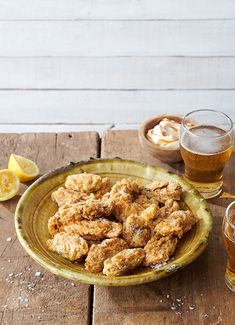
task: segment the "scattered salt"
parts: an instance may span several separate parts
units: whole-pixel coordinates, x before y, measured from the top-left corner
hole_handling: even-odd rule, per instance
[[[71,286],[75,286],[75,285],[72,281]]]
[[[10,237],[9,237],[5,240],[8,242],[9,242],[13,239]]]
[[[176,310],[176,306],[172,305],[174,306],[171,306],[171,310]]]
[[[41,275],[41,272],[37,271],[36,273],[35,271],[35,276],[38,277]]]
[[[168,293],[166,297],[168,299],[170,296]]]
[[[195,309],[195,305],[190,305],[189,307],[189,311],[190,309],[191,311]]]
[[[10,277],[11,277],[15,274],[11,273],[7,275],[9,276]]]

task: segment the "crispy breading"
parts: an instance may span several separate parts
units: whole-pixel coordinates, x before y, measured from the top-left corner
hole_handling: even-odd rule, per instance
[[[190,230],[194,224],[198,221],[198,218],[193,215],[191,211],[190,211],[179,210],[172,213],[165,219],[159,221],[156,226],[154,230],[156,235],[165,236],[174,235],[179,237],[180,239],[183,235],[183,234]]]
[[[83,174],[77,174],[68,176],[65,183],[65,187],[68,189],[74,190],[83,193],[89,194],[93,193],[97,193],[99,197],[101,196],[110,190],[110,181],[107,177],[102,179],[99,175],[90,174],[86,173],[81,173]]]
[[[171,236],[164,237],[160,237],[156,235],[150,239],[144,248],[145,254],[145,258],[143,264],[146,266],[148,266],[161,263],[167,261],[173,254],[177,245],[178,241],[177,237],[169,237]]]
[[[104,265],[104,261],[108,258],[109,258],[115,255],[119,252],[123,250],[128,248],[127,244],[123,239],[119,238],[110,238],[112,239],[107,239],[103,240],[100,244],[93,244],[90,248],[87,256],[85,262],[85,269],[90,272],[95,273],[102,271]]]
[[[136,268],[141,265],[145,257],[145,253],[143,249],[139,248],[135,248],[133,249],[127,249],[123,250],[117,254],[112,257],[105,260],[104,265],[103,273],[108,276],[118,276],[123,275]]]
[[[179,201],[182,193],[182,188],[180,184],[175,182],[161,182],[153,181],[153,182],[147,185],[146,188],[146,189],[151,191],[155,197],[159,202],[163,203],[169,199],[173,199],[174,200]]]
[[[60,232],[55,235],[53,239],[51,239],[47,240],[47,245],[49,249],[55,252],[72,261],[79,260],[85,255],[87,254],[88,250],[88,246],[86,242],[83,238],[76,234],[69,234],[64,232]]]
[[[130,215],[123,224],[123,230],[122,235],[124,239],[125,239],[129,246],[134,248],[141,247],[145,246],[151,236],[151,231],[149,227],[145,226],[144,222],[139,216],[135,215]]]
[[[111,199],[114,196],[121,196],[127,194],[128,194],[132,197],[133,197],[137,196],[140,193],[141,187],[139,182],[136,178],[135,180],[127,178],[125,178],[120,181],[117,181],[113,186],[111,190],[110,195]]]
[[[168,217],[172,212],[180,210],[180,207],[178,201],[176,201],[172,199],[169,199],[165,201],[165,205],[160,208],[159,213],[159,217],[164,218]]]
[[[64,230],[69,233],[74,233],[78,234],[84,238],[88,240],[97,240],[107,238],[117,237],[121,234],[122,230],[122,224],[121,224],[117,222],[113,222],[103,218],[98,218],[100,219],[92,220],[83,220],[79,222],[68,225],[64,227]]]
[[[63,187],[59,187],[58,189],[51,194],[52,200],[57,203],[59,207],[61,207],[68,204],[71,204],[86,200],[90,197],[85,193],[78,192],[70,189],[67,189]]]
[[[56,232],[64,230],[64,226],[72,224],[82,220],[86,219],[90,220],[102,217],[107,217],[111,214],[112,210],[111,202],[107,200],[97,200],[89,199],[89,200],[69,205],[65,205],[60,208],[54,216],[49,219],[48,223],[48,227],[50,235],[53,236]]]
[[[137,203],[133,202],[132,203],[132,199],[129,194],[125,194],[121,196],[117,195],[117,196],[114,195],[110,200],[112,203],[113,209],[113,213],[117,220],[124,222],[129,216],[135,214],[139,214],[144,210],[143,206]]]

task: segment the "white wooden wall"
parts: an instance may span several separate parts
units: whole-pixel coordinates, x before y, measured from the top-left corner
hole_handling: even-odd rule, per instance
[[[235,0],[229,0],[4,0],[0,0],[0,131],[52,131],[96,129],[135,127],[149,116],[165,112],[184,113],[197,108],[214,108],[224,111],[235,120]]]

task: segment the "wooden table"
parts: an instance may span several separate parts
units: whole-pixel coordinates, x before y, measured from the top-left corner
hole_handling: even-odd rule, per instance
[[[225,255],[221,241],[221,224],[225,209],[230,200],[224,199],[212,199],[209,204],[213,214],[213,233],[210,239],[208,248],[195,262],[168,278],[152,283],[130,287],[105,287],[91,286],[70,281],[56,276],[47,272],[33,261],[21,247],[16,237],[14,227],[14,210],[20,196],[14,199],[0,204],[0,304],[1,311],[0,323],[5,325],[36,324],[89,324],[104,325],[121,324],[125,325],[152,324],[231,324],[235,324],[235,295],[227,289],[224,283]],[[6,168],[9,156],[12,152],[24,155],[36,161],[43,173],[72,161],[77,161],[91,157],[112,157],[116,156],[140,161],[161,166],[177,173],[182,172],[182,163],[170,166],[159,162],[143,153],[138,145],[137,131],[107,131],[101,140],[96,132],[49,134],[0,134],[1,149],[0,162],[0,168]],[[233,155],[225,171],[225,190],[230,193],[235,193],[235,170],[234,166],[235,156]]]

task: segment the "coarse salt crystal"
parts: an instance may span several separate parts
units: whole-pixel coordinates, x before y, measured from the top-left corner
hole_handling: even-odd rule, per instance
[[[8,242],[9,242],[13,239],[10,237],[9,237],[5,240]]]
[[[172,305],[174,306],[171,306],[171,310],[176,310],[176,306]]]
[[[13,275],[13,273],[8,274],[9,277],[12,277]]]
[[[195,305],[190,305],[189,308],[189,310],[194,310],[195,309]]]
[[[38,277],[41,275],[41,272],[37,271],[36,273],[35,271],[35,276]]]
[[[168,299],[170,296],[168,293],[166,297]]]

